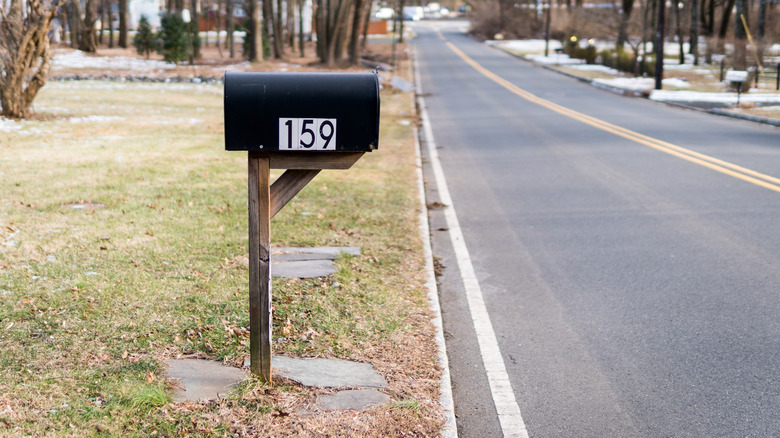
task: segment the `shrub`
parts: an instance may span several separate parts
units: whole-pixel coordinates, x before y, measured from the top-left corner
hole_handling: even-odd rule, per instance
[[[142,15],[139,21],[137,31],[134,40],[134,45],[138,54],[141,55],[145,55],[148,60],[151,52],[159,50],[159,40],[153,31],[145,15]]]
[[[653,75],[655,68],[655,61],[653,56],[645,55],[644,62],[638,60],[633,52],[624,50],[608,49],[599,53],[599,57],[603,65],[613,68],[617,70],[640,76],[645,75]]]
[[[187,25],[178,14],[167,14],[161,18],[161,28],[159,38],[161,42],[160,51],[165,61],[175,63],[188,59],[190,52],[190,43],[188,35]]]

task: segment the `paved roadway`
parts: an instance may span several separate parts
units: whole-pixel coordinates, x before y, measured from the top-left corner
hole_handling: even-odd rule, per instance
[[[503,54],[460,33],[458,24],[417,23],[418,39],[414,40],[424,100],[444,173],[523,424],[531,437],[780,436],[780,182],[764,176],[780,177],[780,129],[675,108],[641,99],[616,96]],[[443,209],[433,210],[430,215],[435,253],[445,266],[440,291],[460,436],[486,438],[502,434],[483,365]],[[424,157],[429,203],[439,199],[427,152]]]

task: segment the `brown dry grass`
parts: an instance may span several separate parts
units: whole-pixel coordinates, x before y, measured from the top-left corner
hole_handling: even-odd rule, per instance
[[[246,254],[246,154],[222,152],[221,87],[201,84],[130,84],[88,81],[49,84],[35,103],[40,117],[17,124],[0,138],[0,279],[0,435],[5,436],[376,436],[436,436],[442,421],[438,401],[439,370],[426,296],[420,237],[416,222],[418,208],[413,130],[412,95],[383,89],[380,146],[349,171],[325,171],[272,221],[272,244],[280,246],[334,245],[362,247],[362,256],[340,258],[336,275],[318,280],[274,280],[274,353],[362,360],[373,364],[388,382],[392,403],[364,412],[319,412],[311,410],[318,396],[330,390],[307,388],[281,379],[272,387],[249,380],[227,400],[209,403],[171,403],[163,362],[167,358],[185,356],[208,358],[239,366],[247,355],[246,268],[236,261]],[[409,78],[408,63],[398,72]]]

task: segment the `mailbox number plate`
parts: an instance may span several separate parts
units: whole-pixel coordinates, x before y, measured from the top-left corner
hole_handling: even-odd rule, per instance
[[[279,143],[278,147],[279,151],[286,150],[336,151],[336,147],[337,119],[313,118],[279,118]]]

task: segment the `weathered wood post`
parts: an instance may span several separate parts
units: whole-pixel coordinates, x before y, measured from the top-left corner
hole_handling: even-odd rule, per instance
[[[272,383],[271,358],[272,314],[270,220],[278,212],[323,169],[349,169],[364,153],[377,149],[379,124],[379,82],[375,73],[225,73],[224,103],[226,151],[248,151],[249,292],[250,316],[250,371],[266,383]],[[270,184],[270,169],[287,169],[272,185]]]

